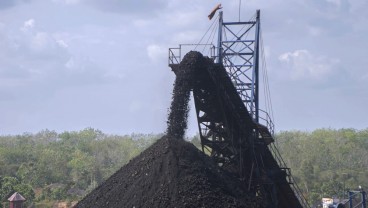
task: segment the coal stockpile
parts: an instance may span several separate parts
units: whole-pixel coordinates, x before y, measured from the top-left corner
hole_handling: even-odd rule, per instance
[[[139,155],[118,171],[76,205],[76,207],[114,207],[118,208],[123,207],[175,207],[179,208],[184,207],[257,207],[256,202],[251,200],[243,190],[238,179],[232,177],[218,167],[210,158],[206,156],[191,144],[183,140],[170,138],[165,136]]]
[[[257,208],[260,203],[244,189],[243,183],[237,178],[217,166],[212,159],[200,151],[193,145],[182,139],[187,126],[188,104],[191,86],[193,83],[195,72],[190,71],[194,69],[193,64],[197,64],[202,65],[199,61],[203,60],[202,55],[197,52],[191,52],[185,56],[176,73],[177,77],[174,87],[172,102],[168,119],[167,135],[160,139],[154,144],[124,166],[88,195],[75,206],[79,208],[102,207],[124,208],[125,207],[136,208],[145,207],[177,207],[175,208],[194,207],[222,208],[231,207],[248,207]]]

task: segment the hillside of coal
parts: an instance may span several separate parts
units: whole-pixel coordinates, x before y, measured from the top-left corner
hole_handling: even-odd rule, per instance
[[[149,148],[133,159],[77,204],[76,207],[169,207],[212,207],[257,207],[257,203],[251,199],[243,189],[240,182],[222,170],[207,156],[200,151],[193,145],[183,140],[171,138],[164,136]]]
[[[111,207],[115,208],[128,207],[174,207],[178,208],[185,207],[206,207],[210,208],[243,207],[258,207],[254,197],[249,196],[242,185],[243,183],[237,178],[232,176],[223,170],[209,157],[200,151],[193,145],[187,142],[183,139],[187,125],[187,120],[189,108],[188,104],[190,97],[190,92],[194,79],[195,70],[199,70],[205,66],[203,56],[197,52],[190,52],[183,59],[176,74],[176,78],[173,91],[172,100],[167,123],[167,135],[160,139],[154,144],[119,170],[77,204],[76,207],[84,208],[97,207]]]

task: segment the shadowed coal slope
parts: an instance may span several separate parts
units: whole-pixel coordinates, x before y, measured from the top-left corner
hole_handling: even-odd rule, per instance
[[[212,160],[201,152],[191,144],[179,139],[173,139],[165,136],[124,166],[107,180],[78,203],[76,207],[161,207],[212,207],[257,207],[257,203],[251,200],[247,193],[243,191],[239,181],[220,169]]]

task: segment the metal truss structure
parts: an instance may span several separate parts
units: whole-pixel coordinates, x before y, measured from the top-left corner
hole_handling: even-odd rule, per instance
[[[259,83],[258,74],[259,68],[258,64],[259,56],[259,42],[260,12],[257,10],[257,16],[255,21],[241,22],[223,22],[223,14],[221,10],[219,21],[219,28],[218,43],[220,47],[218,47],[218,57],[217,62],[222,63],[233,82],[239,95],[251,114],[254,120],[258,121],[259,113],[259,97]]]
[[[266,206],[275,207],[310,207],[292,178],[290,171],[286,166],[274,144],[274,125],[268,113],[259,108],[259,79],[260,23],[260,11],[258,10],[254,19],[246,22],[224,22],[222,10],[219,15],[217,46],[211,45],[210,63],[205,66],[201,66],[195,71],[200,71],[197,76],[198,80],[193,88],[193,94],[202,148],[203,152],[211,156],[220,166],[233,173],[242,180],[247,189],[255,195],[261,195],[270,203]],[[180,69],[182,49],[183,44],[176,48],[169,48],[169,66],[175,71]]]

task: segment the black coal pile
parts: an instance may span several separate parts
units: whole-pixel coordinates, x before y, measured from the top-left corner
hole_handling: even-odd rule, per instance
[[[243,190],[238,179],[232,177],[218,167],[211,159],[206,156],[191,144],[183,140],[170,138],[166,136],[162,138],[123,167],[92,192],[76,205],[76,207],[114,207],[118,208],[123,207],[175,207],[179,208],[184,207],[257,207],[256,202],[251,200]]]
[[[76,207],[81,208],[122,208],[126,207],[135,208],[146,208],[150,207],[159,208],[174,207],[178,208],[187,207],[206,207],[210,208],[245,207],[257,208],[259,203],[255,201],[255,197],[249,196],[240,180],[234,177],[217,166],[213,160],[200,151],[193,145],[181,139],[185,132],[187,126],[188,106],[189,96],[194,73],[192,64],[197,64],[201,60],[202,55],[196,52],[190,52],[183,60],[176,73],[177,77],[174,88],[173,98],[168,119],[167,135],[160,139],[154,144],[119,170],[77,204]]]

